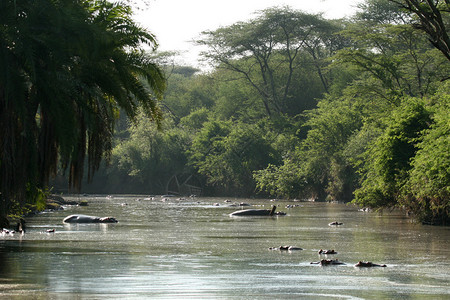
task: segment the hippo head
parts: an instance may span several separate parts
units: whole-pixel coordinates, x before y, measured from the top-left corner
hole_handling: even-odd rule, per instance
[[[99,219],[101,223],[118,223],[118,221],[113,217],[104,217]]]

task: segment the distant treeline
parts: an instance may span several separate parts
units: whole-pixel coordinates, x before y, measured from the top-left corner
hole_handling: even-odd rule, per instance
[[[450,136],[449,59],[429,41],[431,37],[417,29],[419,18],[392,1],[367,1],[360,5],[358,13],[350,19],[332,20],[284,7],[270,8],[261,12],[253,19],[203,33],[197,44],[208,46],[202,56],[213,66],[206,74],[190,67],[170,65],[170,55],[162,54],[158,58],[165,66],[169,86],[160,105],[165,112],[162,132],[144,116],[129,126],[122,124],[117,133],[109,167],[102,169],[94,184],[85,186],[90,191],[138,193],[163,193],[180,191],[184,183],[200,186],[206,195],[259,196],[324,200],[352,201],[363,206],[378,208],[401,206],[420,220],[433,223],[448,223],[450,184]],[[442,11],[442,17],[449,22],[448,12]]]

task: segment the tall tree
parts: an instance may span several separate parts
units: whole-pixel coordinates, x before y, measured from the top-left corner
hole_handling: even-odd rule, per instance
[[[427,33],[429,39],[433,46],[440,50],[449,61],[450,59],[450,39],[448,31],[448,27],[450,26],[450,0],[388,0],[397,4],[401,7],[414,14],[419,19],[414,24],[416,28],[420,29]]]
[[[365,85],[365,92],[380,98],[380,104],[383,100],[390,102],[394,105],[399,105],[398,96],[404,95],[415,96],[421,96],[435,92],[436,82],[448,76],[449,65],[447,60],[439,55],[438,51],[428,44],[424,35],[413,28],[409,25],[410,19],[409,15],[391,3],[386,0],[370,0],[359,7],[364,10],[358,13],[353,24],[349,25],[342,34],[351,38],[354,43],[352,47],[340,52],[336,60],[340,59],[355,66],[372,79],[358,85]]]
[[[422,33],[415,30],[409,25],[410,16],[386,0],[368,0],[342,34],[352,41],[351,47],[339,51],[332,59],[344,73],[351,74],[352,83],[341,87],[340,93],[331,93],[318,101],[317,109],[306,112],[307,137],[302,142],[300,147],[284,156],[284,163],[280,166],[273,166],[255,173],[258,188],[277,195],[296,197],[330,198],[335,200],[348,201],[352,199],[354,190],[363,184],[357,195],[365,205],[381,206],[397,205],[401,199],[398,195],[408,178],[408,172],[412,169],[410,164],[417,150],[417,139],[421,137],[421,131],[427,128],[429,119],[426,110],[412,104],[410,99],[432,96],[440,87],[442,78],[448,74],[449,63],[438,51],[428,44]],[[443,203],[442,199],[437,199],[435,203]]]
[[[316,68],[323,85],[323,91],[327,90],[328,84],[323,72],[325,66],[323,59],[336,49],[337,43],[334,34],[340,29],[318,15],[313,15],[293,10],[288,7],[282,8],[271,8],[261,11],[258,17],[247,22],[239,22],[228,27],[220,28],[215,31],[209,31],[203,32],[204,39],[198,41],[199,44],[208,46],[209,50],[202,53],[205,57],[213,62],[218,68],[224,68],[233,72],[237,78],[245,80],[259,95],[268,116],[275,114],[284,114],[289,112],[286,104],[289,98],[293,96],[291,89],[293,88],[295,73],[311,66],[310,60]],[[307,60],[304,55],[310,55]],[[332,41],[336,44],[331,46]],[[324,45],[328,46],[326,51]]]
[[[142,106],[144,111],[156,120],[161,118],[155,99],[161,96],[165,87],[164,73],[145,54],[140,47],[145,44],[155,47],[156,43],[154,36],[133,22],[131,7],[118,3],[111,3],[107,1],[76,1],[66,0],[20,1],[6,0],[0,2],[0,121],[2,128],[0,135],[1,193],[0,215],[5,216],[14,202],[23,203],[33,200],[40,190],[45,189],[49,178],[56,171],[59,157],[70,173],[70,186],[80,188],[85,156],[88,160],[89,178],[98,167],[101,159],[110,152],[114,125],[120,107],[132,120],[137,113],[138,106]]]
[[[442,224],[450,224],[450,124],[449,120],[450,110],[450,94],[448,93],[450,86],[450,82],[446,81],[443,85],[441,90],[432,97],[430,108],[432,115],[432,122],[430,128],[423,133],[417,145],[418,150],[411,163],[412,168],[409,174],[409,179],[402,191],[402,195],[401,204],[405,205],[410,211],[414,213],[419,220],[431,223]]]

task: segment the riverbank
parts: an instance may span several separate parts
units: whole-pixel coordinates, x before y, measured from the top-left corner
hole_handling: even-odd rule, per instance
[[[22,219],[25,219],[34,216],[43,212],[55,211],[64,210],[64,206],[74,205],[79,206],[87,206],[88,202],[86,200],[82,200],[78,201],[66,199],[59,195],[52,194],[47,197],[45,206],[44,210],[39,210],[36,205],[31,205],[27,206],[26,211],[21,215],[15,215],[0,219],[0,228],[8,228],[12,229],[13,226]]]

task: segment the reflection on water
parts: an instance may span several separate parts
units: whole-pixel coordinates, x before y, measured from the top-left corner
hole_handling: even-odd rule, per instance
[[[164,201],[159,197],[144,200],[134,196],[107,198],[103,196],[88,198],[88,207],[68,207],[63,211],[41,214],[28,220],[28,230],[24,237],[0,237],[0,298],[16,299],[81,298],[85,299],[122,298],[259,299],[279,298],[330,299],[390,299],[394,298],[419,299],[427,298],[446,299],[450,297],[449,227],[433,227],[414,224],[398,213],[377,214],[360,212],[354,207],[341,204],[303,203],[291,209],[283,209],[288,202],[277,202],[278,207],[287,212],[287,216],[273,217],[229,217],[230,213],[238,209],[231,207],[222,199],[214,198],[178,199],[174,198]],[[116,224],[62,224],[63,218],[74,213],[102,216],[114,216],[120,221]],[[345,265],[320,267],[309,263],[323,258],[340,259]],[[386,264],[388,268],[374,268],[360,269],[352,266],[360,260]],[[252,204],[254,208],[269,209],[272,202],[265,200],[238,200]],[[301,251],[269,251],[268,247],[276,247],[283,245],[292,245],[305,249]],[[317,253],[319,249],[335,249],[339,254],[322,256]],[[336,220],[345,224],[332,228],[327,224]],[[56,233],[45,233],[49,228],[56,228]]]

